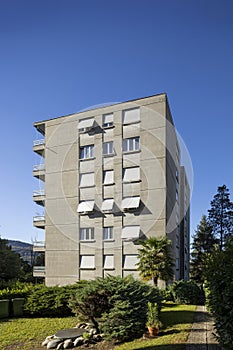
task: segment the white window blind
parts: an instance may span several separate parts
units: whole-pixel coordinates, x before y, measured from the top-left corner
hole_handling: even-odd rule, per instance
[[[111,114],[107,114],[103,115],[103,127],[109,127],[113,125],[113,113],[109,113]]]
[[[122,200],[122,209],[124,210],[138,208],[140,204],[140,197],[127,197]]]
[[[130,124],[135,123],[140,121],[140,108],[133,108],[135,109],[131,109],[123,111],[123,122],[124,126],[126,124]]]
[[[135,255],[125,255],[124,258],[124,263],[123,268],[126,269],[131,269],[136,270],[137,268],[138,259],[137,257],[139,256]]]
[[[136,182],[140,180],[140,167],[135,167],[131,168],[128,168],[124,169],[123,181],[126,182]]]
[[[94,177],[94,173],[86,173],[84,174],[80,174],[80,187],[90,187],[95,185]]]
[[[84,131],[84,129],[89,129],[93,128],[94,124],[94,118],[90,118],[88,119],[84,119],[79,121],[78,128],[80,131]]]
[[[84,202],[80,202],[78,206],[77,212],[81,213],[84,212],[92,212],[94,209],[94,201],[82,201]]]
[[[112,255],[105,255],[104,258],[104,269],[113,269],[114,267],[114,256]]]
[[[102,204],[101,209],[104,212],[111,212],[113,211],[114,199],[105,199]]]
[[[125,240],[136,238],[139,238],[140,230],[140,226],[136,226],[136,225],[134,226],[125,226],[122,230],[122,234],[121,238]]]
[[[95,256],[93,255],[83,255],[79,258],[81,258],[80,264],[80,268],[85,269],[91,269],[95,268]]]
[[[104,185],[106,185],[113,184],[114,182],[114,171],[112,170],[107,170],[105,171],[104,171],[103,175]]]

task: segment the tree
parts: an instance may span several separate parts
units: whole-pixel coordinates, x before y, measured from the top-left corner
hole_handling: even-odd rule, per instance
[[[219,242],[214,236],[212,228],[206,216],[207,215],[203,215],[195,233],[193,237],[190,268],[191,279],[198,283],[198,284],[203,285],[204,281],[204,274],[206,267],[206,261],[208,254],[214,250],[214,246]]]
[[[139,262],[137,263],[140,276],[145,280],[152,279],[154,285],[157,285],[159,279],[166,281],[173,278],[174,272],[173,273],[174,260],[171,254],[171,242],[165,237],[159,238],[153,237],[149,238],[139,242],[142,246],[139,250]]]
[[[7,281],[18,278],[20,274],[21,270],[21,260],[19,254],[16,253],[12,251],[10,246],[7,245],[8,240],[2,239],[0,237],[0,281]]]
[[[224,185],[219,187],[218,188],[217,193],[211,202],[211,209],[207,211],[209,212],[208,218],[213,230],[214,235],[219,239],[219,246],[221,251],[224,245],[229,237],[233,235],[233,204],[230,200],[229,189]]]

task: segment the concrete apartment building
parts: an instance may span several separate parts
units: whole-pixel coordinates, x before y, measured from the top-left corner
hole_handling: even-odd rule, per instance
[[[121,103],[114,104],[48,120],[37,122],[34,125],[41,137],[34,142],[33,150],[38,154],[38,164],[34,166],[33,175],[38,179],[38,190],[34,192],[33,199],[44,211],[41,216],[34,216],[34,226],[45,231],[45,243],[35,242],[34,251],[45,251],[45,266],[35,267],[34,276],[44,277],[47,286],[71,284],[81,279],[91,279],[108,274],[124,276],[131,274],[138,276],[137,267],[138,238],[167,236],[172,242],[172,250],[175,262],[174,279],[188,279],[189,273],[189,213],[190,191],[185,169],[180,163],[180,150],[166,94],[165,93]]]

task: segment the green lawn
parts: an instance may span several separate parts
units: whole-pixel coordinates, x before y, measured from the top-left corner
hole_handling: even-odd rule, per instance
[[[41,350],[47,348],[40,345],[47,335],[52,335],[57,331],[64,328],[74,327],[78,320],[74,317],[68,317],[64,318],[18,318],[6,320],[0,320],[0,350]],[[141,339],[115,347],[116,350],[138,350],[142,349],[151,350],[183,350],[186,341],[191,328],[195,309],[196,306],[167,304],[162,310],[161,318],[164,325],[164,329],[162,329],[158,338],[145,340]],[[108,349],[104,345],[104,349]]]

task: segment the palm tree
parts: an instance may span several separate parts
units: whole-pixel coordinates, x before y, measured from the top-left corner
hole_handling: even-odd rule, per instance
[[[147,239],[139,242],[141,244],[142,248],[139,249],[139,257],[138,255],[139,262],[137,263],[140,276],[145,280],[149,280],[152,279],[153,283],[157,286],[158,279],[166,281],[173,278],[174,273],[173,270],[174,262],[172,257],[170,247],[171,249],[171,242],[165,237],[159,238],[151,237]]]

